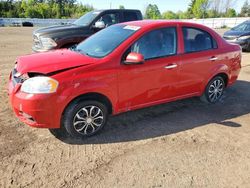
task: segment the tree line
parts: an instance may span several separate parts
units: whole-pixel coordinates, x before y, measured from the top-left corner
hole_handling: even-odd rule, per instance
[[[161,14],[159,9],[157,5],[153,4],[149,4],[146,9],[145,16],[145,18],[150,19],[177,19],[208,18],[229,17],[249,17],[250,15],[250,6],[248,0],[245,1],[243,5],[239,14],[238,15],[236,11],[234,8],[237,2],[237,0],[191,0],[191,1],[186,11],[180,11],[176,12],[170,11],[166,11]]]
[[[9,18],[13,17],[18,18],[78,18],[88,12],[94,9],[92,6],[88,5],[83,5],[79,3],[76,3],[76,0],[23,0],[19,1],[15,0],[0,0],[0,17],[5,17]]]
[[[75,0],[0,0],[0,17],[5,17],[9,18],[13,17],[20,18],[78,18],[86,13],[95,9],[92,6],[79,3]],[[238,16],[243,17],[250,17],[250,6],[248,0],[246,0],[241,9],[240,13],[238,15],[234,8],[237,0],[191,0],[191,1],[186,11],[182,11],[174,12],[169,10],[161,13],[157,5],[155,4],[149,4],[146,8],[144,17],[147,19],[180,19],[203,18],[230,17],[234,17]],[[125,8],[122,4],[118,7],[123,9]]]

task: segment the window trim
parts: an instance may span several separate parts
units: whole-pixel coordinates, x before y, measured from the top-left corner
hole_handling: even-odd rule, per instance
[[[181,30],[182,32],[183,42],[182,40],[184,49],[184,54],[190,54],[194,53],[207,51],[211,50],[215,50],[218,49],[218,43],[216,39],[207,31],[203,29],[191,26],[182,26]],[[186,29],[192,29],[207,33],[209,36],[211,40],[211,42],[212,48],[207,49],[203,50],[194,51],[188,52],[185,51],[185,45],[184,34],[183,30]],[[215,48],[214,43],[215,41],[216,46]]]
[[[122,64],[124,64],[123,62],[125,57],[126,59],[125,55],[130,48],[139,40],[143,37],[151,32],[164,29],[173,28],[175,29],[176,37],[176,46],[175,53],[173,54],[167,55],[156,57],[145,59],[144,60],[145,62],[151,60],[162,58],[170,57],[178,55],[178,43],[179,45],[178,40],[179,42],[178,33],[178,26],[166,26],[168,27],[163,27],[151,30],[144,33],[143,34],[142,36],[141,36],[132,43],[125,51],[122,56],[122,61],[121,59]]]

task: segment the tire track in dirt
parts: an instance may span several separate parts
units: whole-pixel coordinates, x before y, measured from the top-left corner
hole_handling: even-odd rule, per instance
[[[129,152],[133,152],[134,150],[139,148],[142,147],[152,141],[150,141],[131,147],[132,148],[117,151],[108,155],[106,153],[105,157],[101,157],[101,158],[95,161],[95,163],[94,167],[81,173],[74,176],[69,180],[65,182],[64,183],[61,187],[80,187],[93,186],[93,179],[95,179],[95,185],[102,180],[103,180],[103,177],[101,173],[99,173],[100,170],[108,167],[110,163],[129,153]],[[94,145],[91,145],[91,147],[94,147]]]

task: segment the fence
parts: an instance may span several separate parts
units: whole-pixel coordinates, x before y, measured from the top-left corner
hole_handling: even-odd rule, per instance
[[[33,23],[34,26],[43,27],[43,26],[56,25],[63,25],[71,23],[76,20],[74,19],[40,19],[32,18],[34,19],[26,18],[0,18],[0,26],[3,25],[7,26],[14,25],[22,25],[22,22],[29,22]],[[207,26],[212,28],[233,27],[247,20],[249,20],[249,17],[240,17],[236,18],[218,18],[198,19],[187,19],[182,21],[185,21],[203,24]]]
[[[185,21],[192,22],[202,24],[212,28],[218,28],[227,27],[231,28],[245,21],[249,20],[249,17],[238,17],[236,18],[214,18],[200,19],[196,19],[182,20]]]
[[[28,18],[0,18],[0,25],[9,26],[21,26],[23,22],[28,22],[33,23],[34,26],[42,27],[46,26],[55,25],[65,25],[71,23],[75,21],[75,19],[46,19]]]

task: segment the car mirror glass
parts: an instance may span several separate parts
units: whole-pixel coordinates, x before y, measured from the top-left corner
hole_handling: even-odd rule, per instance
[[[124,60],[124,64],[128,65],[137,64],[143,64],[144,62],[144,56],[142,54],[134,52],[132,52],[128,54],[125,61]]]
[[[101,29],[105,28],[105,23],[102,21],[97,21],[96,23],[95,21],[94,28]]]

